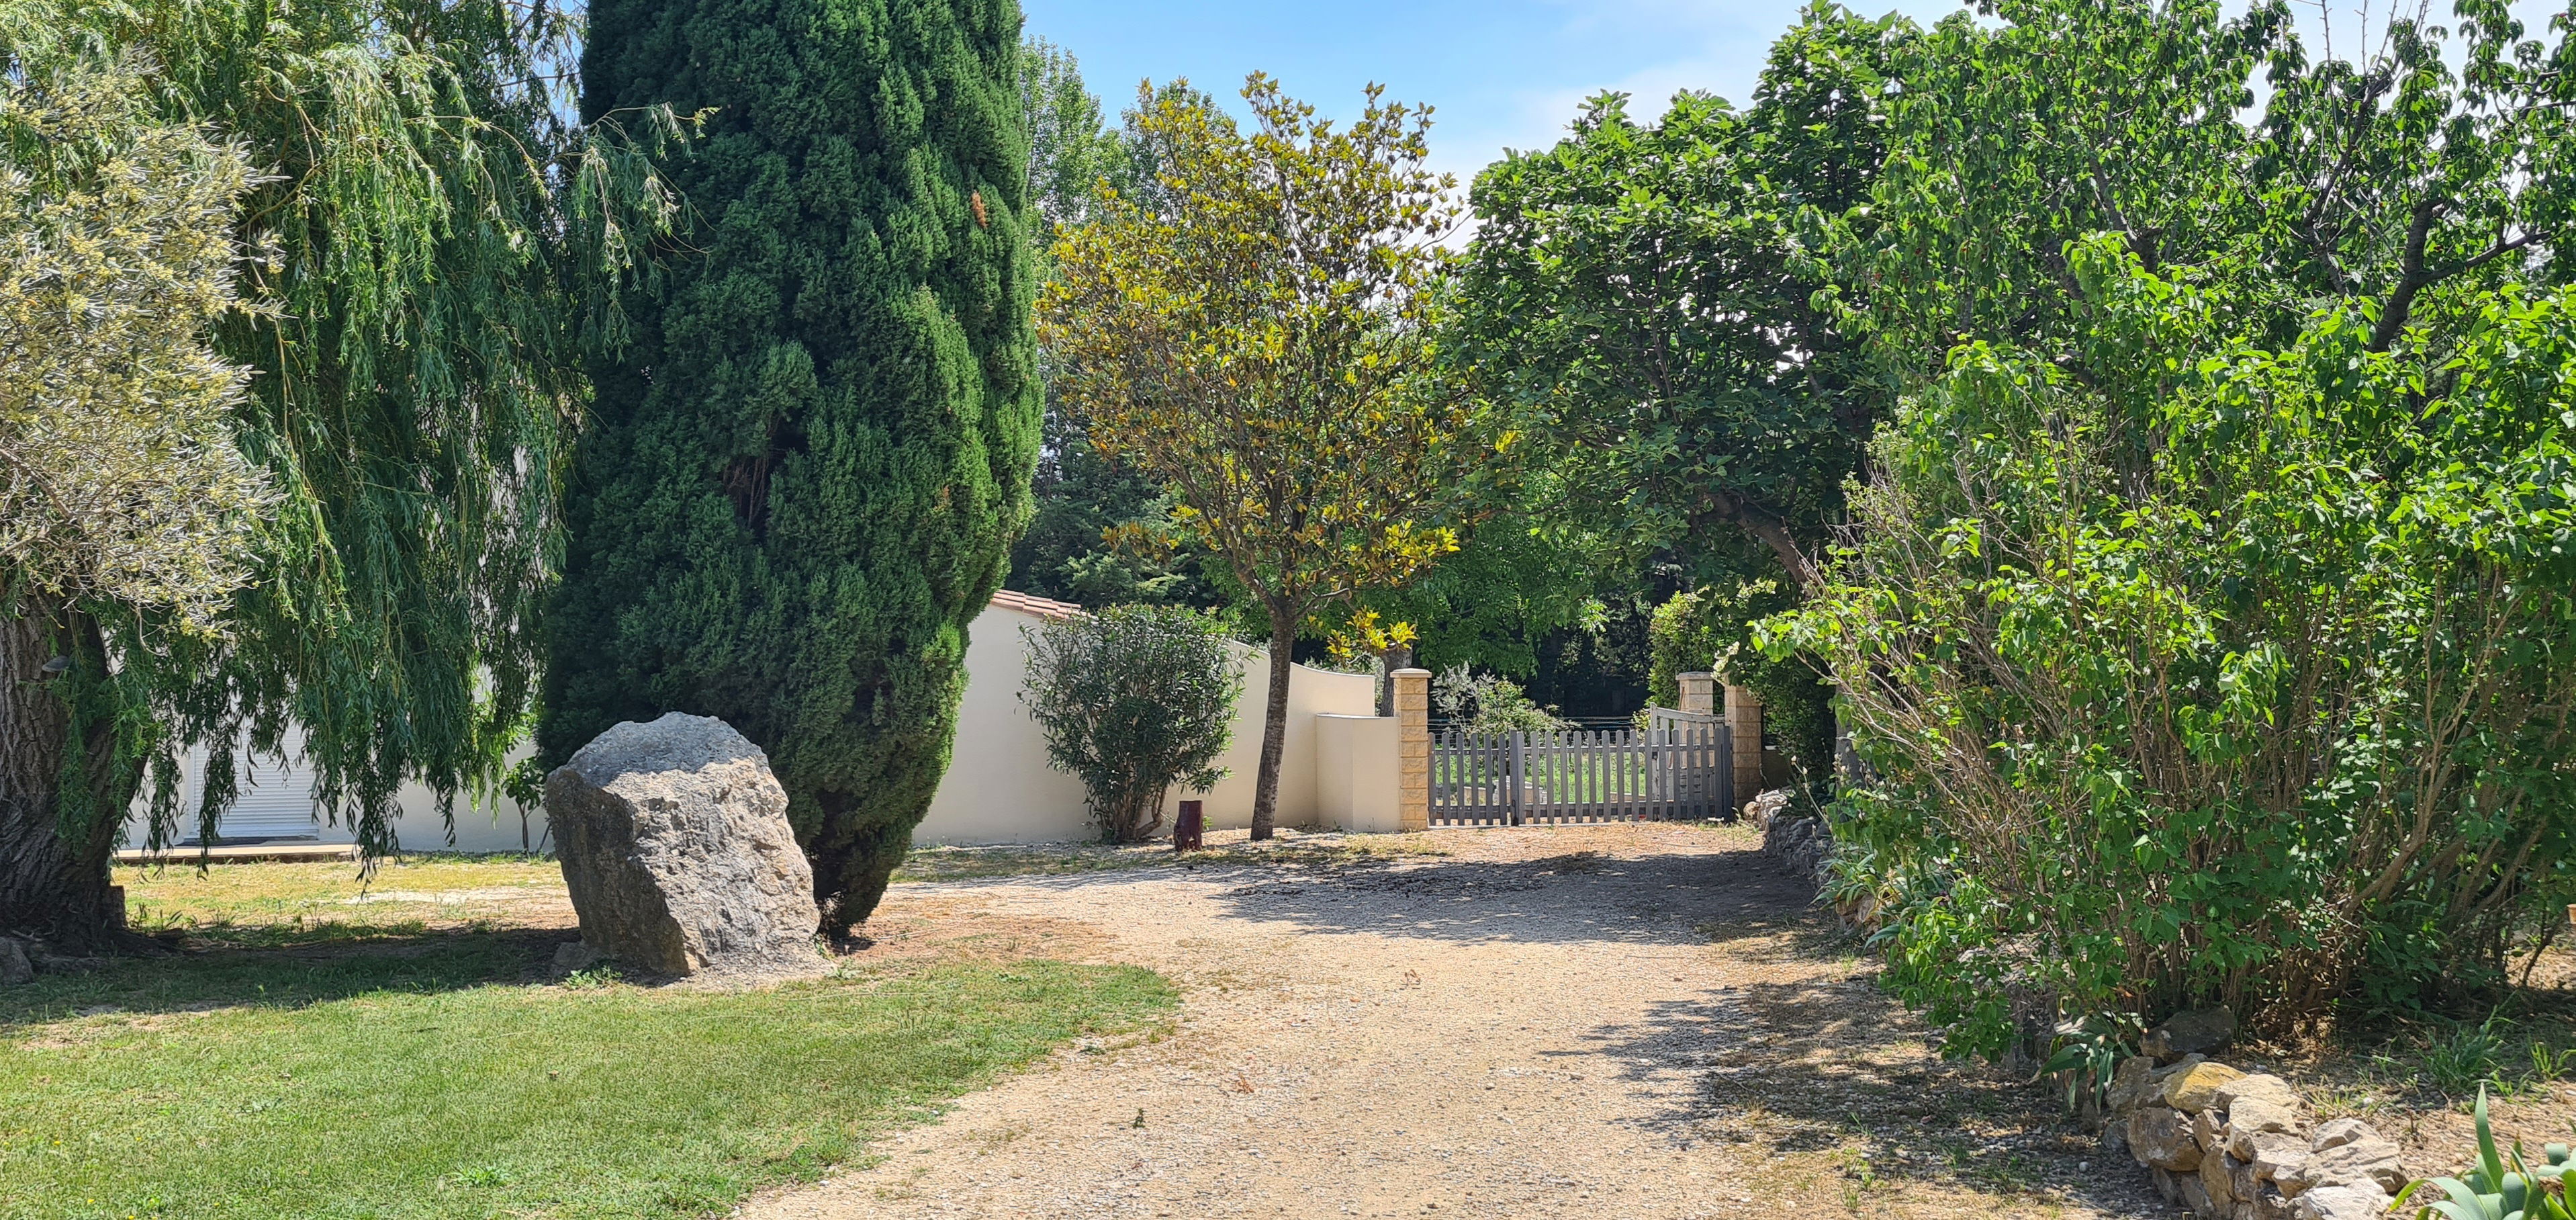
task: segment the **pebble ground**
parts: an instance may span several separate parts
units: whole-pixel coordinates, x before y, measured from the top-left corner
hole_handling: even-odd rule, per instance
[[[2093,1148],[2029,1086],[1940,1061],[1873,983],[1856,947],[1734,828],[1644,825],[1438,832],[1438,856],[1296,868],[1173,868],[897,886],[868,930],[883,952],[973,952],[1136,963],[1166,973],[1184,992],[1183,1016],[1154,1040],[1081,1044],[958,1104],[943,1118],[880,1142],[872,1165],[747,1203],[746,1220],[840,1220],[858,1217],[1419,1217],[2172,1216],[2124,1170],[2102,1174]]]

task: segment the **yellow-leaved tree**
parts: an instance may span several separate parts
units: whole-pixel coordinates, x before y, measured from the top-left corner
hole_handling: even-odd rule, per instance
[[[1057,277],[1040,294],[1040,338],[1060,368],[1056,387],[1062,408],[1079,416],[1095,448],[1167,486],[1174,526],[1216,555],[1268,619],[1270,678],[1251,832],[1256,840],[1272,836],[1294,643],[1306,622],[1363,589],[1399,586],[1457,547],[1455,530],[1509,444],[1442,370],[1433,316],[1450,255],[1440,242],[1456,222],[1448,178],[1425,169],[1429,110],[1385,102],[1375,85],[1357,122],[1339,127],[1256,72],[1241,91],[1255,120],[1248,132],[1204,95],[1184,88],[1140,91],[1136,131],[1156,152],[1157,186],[1128,199],[1103,186],[1094,222],[1069,231],[1056,245]]]

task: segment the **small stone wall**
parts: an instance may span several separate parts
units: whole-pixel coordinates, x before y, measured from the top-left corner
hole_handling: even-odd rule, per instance
[[[1821,886],[1833,840],[1822,816],[1791,816],[1792,795],[1787,789],[1774,789],[1755,797],[1745,805],[1745,820],[1763,832],[1763,850],[1799,878]]]
[[[2107,1097],[2105,1145],[2126,1152],[2147,1169],[2162,1196],[2212,1220],[2379,1220],[2407,1181],[2397,1146],[2360,1121],[2346,1118],[2311,1125],[2309,1105],[2276,1075],[2245,1073],[2191,1049],[2224,1042],[2234,1023],[2222,1013],[2192,1013],[2148,1033],[2143,1054],[2120,1064]]]

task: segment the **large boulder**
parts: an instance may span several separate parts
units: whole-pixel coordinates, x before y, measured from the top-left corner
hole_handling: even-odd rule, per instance
[[[786,818],[787,798],[761,750],[720,720],[673,712],[651,723],[621,722],[586,745],[547,778],[545,806],[585,945],[624,965],[664,976],[778,977],[817,973],[827,967],[814,942],[819,920],[810,869]]]

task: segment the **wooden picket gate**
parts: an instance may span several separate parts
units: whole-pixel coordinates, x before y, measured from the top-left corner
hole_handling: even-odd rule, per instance
[[[1433,739],[1429,821],[1432,826],[1487,826],[1732,818],[1732,753],[1727,725],[1722,717],[1655,708],[1645,729],[1583,730],[1473,735],[1452,728]]]

